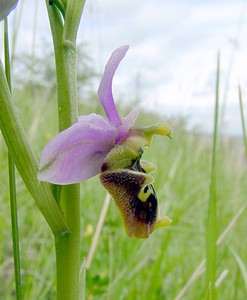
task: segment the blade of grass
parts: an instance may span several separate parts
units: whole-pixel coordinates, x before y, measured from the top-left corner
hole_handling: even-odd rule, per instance
[[[208,289],[209,287],[210,299],[214,300],[216,297],[215,289],[216,271],[216,253],[217,247],[216,243],[217,239],[217,222],[216,205],[217,201],[216,186],[216,175],[217,171],[216,160],[217,142],[218,136],[218,126],[219,104],[219,89],[220,67],[220,54],[218,54],[217,63],[216,83],[215,106],[214,124],[213,143],[212,155],[211,168],[211,173],[210,194],[208,212],[207,218],[206,239],[206,279],[207,285],[206,289]]]
[[[175,299],[175,300],[179,300],[183,299],[183,296],[185,293],[189,288],[195,281],[197,279],[204,273],[205,269],[205,258],[199,265],[196,269],[192,274],[189,279],[183,287],[179,292]]]
[[[223,281],[229,273],[229,270],[227,269],[225,269],[220,275],[216,281],[215,283],[215,287],[218,288]]]
[[[235,66],[235,61],[237,56],[238,48],[236,47],[232,47],[231,53],[229,59],[228,67],[226,75],[226,78],[223,91],[222,101],[221,112],[221,116],[220,125],[223,125],[226,112],[226,108],[229,95],[229,91],[230,83],[232,78],[233,70]],[[238,44],[240,40],[241,32],[243,28],[245,16],[245,10],[246,4],[244,1],[242,4],[242,9],[240,9],[240,13],[237,24],[236,29],[236,31],[234,35],[234,39],[236,43],[236,45]]]
[[[239,87],[239,102],[240,108],[241,120],[243,133],[243,137],[245,150],[246,160],[247,158],[247,137],[245,121],[244,114],[244,110],[242,98],[242,93],[240,85]]]
[[[10,205],[11,214],[12,234],[14,265],[15,282],[16,288],[16,299],[18,300],[22,299],[21,284],[20,261],[19,237],[18,222],[17,202],[16,197],[16,190],[15,169],[14,162],[10,154],[8,152],[8,161],[9,183]],[[5,72],[10,91],[11,89],[10,62],[9,46],[8,27],[7,17],[4,21],[4,46],[5,68]]]
[[[232,252],[237,262],[242,275],[246,290],[247,293],[247,268],[245,264],[238,254],[233,250],[232,251]]]
[[[86,269],[89,269],[91,265],[95,251],[97,247],[98,242],[100,235],[108,209],[110,202],[110,196],[107,192],[107,194],[104,201],[98,221],[97,225],[93,238],[88,254],[85,265]]]

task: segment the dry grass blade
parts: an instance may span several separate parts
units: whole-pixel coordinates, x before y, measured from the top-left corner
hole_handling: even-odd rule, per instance
[[[92,262],[95,251],[97,247],[98,242],[100,235],[104,222],[106,215],[110,202],[110,196],[107,192],[107,194],[104,201],[100,216],[99,217],[97,225],[93,238],[91,246],[89,250],[85,265],[86,269],[89,269]]]
[[[237,262],[241,272],[243,280],[245,285],[246,291],[247,293],[247,267],[246,265],[240,257],[236,252],[232,250],[234,256]]]
[[[239,102],[241,118],[242,127],[243,133],[243,137],[245,150],[246,160],[247,158],[247,136],[245,122],[244,114],[244,110],[242,98],[242,93],[240,85],[239,87]]]

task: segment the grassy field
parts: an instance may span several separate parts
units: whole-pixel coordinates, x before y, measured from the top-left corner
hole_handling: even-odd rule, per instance
[[[85,299],[95,300],[102,299],[114,300],[126,299],[130,300],[183,299],[205,299],[206,290],[205,265],[206,250],[205,237],[209,198],[212,145],[212,137],[196,133],[187,133],[183,122],[171,122],[173,140],[156,137],[151,148],[146,150],[144,158],[156,164],[157,170],[153,173],[156,191],[159,199],[161,216],[168,215],[174,220],[170,228],[157,230],[146,240],[131,239],[126,237],[116,205],[111,201],[98,242],[94,257],[85,277],[82,274],[82,285],[86,281]],[[246,207],[247,203],[247,182],[246,161],[242,138],[220,137],[217,148],[217,229],[218,242],[217,251],[217,297],[223,300],[247,299],[247,262],[246,239],[247,217]],[[17,174],[19,224],[21,248],[21,266],[23,299],[55,299],[55,258],[52,234]],[[57,131],[56,102],[52,93],[39,88],[27,89],[14,93],[22,120],[30,141],[38,157],[42,148]],[[0,137],[0,260],[0,299],[6,300],[15,299],[15,291],[12,252],[10,212],[8,190],[7,152],[2,137]],[[81,250],[82,261],[86,258],[93,238],[106,193],[97,177],[81,184],[82,209],[81,216],[83,231]],[[154,116],[142,113],[138,121],[142,124],[152,124]],[[91,109],[82,105],[81,112],[86,113]]]

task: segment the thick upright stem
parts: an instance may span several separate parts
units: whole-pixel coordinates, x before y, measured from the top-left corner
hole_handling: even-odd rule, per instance
[[[56,238],[57,277],[57,299],[72,300],[79,299],[79,295],[80,253],[80,195],[79,184],[75,184],[73,185],[63,186],[60,201],[60,203],[70,230],[68,234]],[[58,100],[59,122],[59,129],[62,130],[69,126],[77,120],[76,91],[76,55],[75,46],[71,43],[62,43],[59,48],[55,50],[57,54],[56,59]]]
[[[80,192],[78,183],[73,185],[63,186],[60,198],[60,204],[65,216],[70,231],[64,235],[56,236],[56,249],[57,271],[57,299],[62,300],[78,300],[80,293],[79,280],[80,282],[80,235],[81,231],[80,224]],[[76,47],[75,40],[76,32],[71,37],[64,34],[64,24],[67,22],[62,20],[62,16],[57,7],[51,6],[47,3],[48,13],[52,32],[55,55],[57,82],[58,111],[59,115],[59,131],[63,130],[72,124],[77,121],[78,116],[77,107],[76,60]]]
[[[63,207],[66,214],[66,219],[70,228],[70,232],[62,236],[56,237],[56,249],[57,271],[57,299],[62,300],[79,300],[80,288],[79,284],[80,278],[79,279],[80,271],[80,203],[78,195],[79,195],[79,185],[70,185],[62,189]]]
[[[70,229],[70,232],[64,236],[60,236],[56,238],[57,279],[57,299],[70,300],[74,300],[79,299],[79,295],[80,253],[80,195],[79,184],[62,186],[60,202],[63,211],[68,225]],[[70,125],[77,120],[76,91],[76,53],[75,46],[71,43],[62,43],[59,48],[55,50],[56,54],[57,81],[58,99],[59,123],[59,129],[62,130]]]

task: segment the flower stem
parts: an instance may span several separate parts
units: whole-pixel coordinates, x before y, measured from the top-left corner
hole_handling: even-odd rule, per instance
[[[59,121],[59,130],[61,131],[73,124],[78,119],[77,102],[77,86],[76,47],[76,35],[82,10],[84,5],[84,1],[80,0],[75,1],[71,0],[67,2],[65,15],[61,13],[56,5],[49,5],[49,1],[46,0],[47,7],[53,39],[56,66],[57,86],[58,107]],[[80,238],[81,234],[80,217],[80,193],[79,184],[62,186],[61,194],[59,202],[70,230],[68,233],[56,237],[57,282],[57,299],[62,300],[78,300],[80,293]],[[73,19],[73,23],[69,21]]]
[[[16,299],[19,300],[22,298],[21,293],[21,285],[20,262],[19,239],[18,220],[16,194],[15,168],[14,162],[9,152],[8,154],[8,159],[9,181],[10,207],[11,212],[12,234],[13,247],[14,265],[15,280],[16,290]],[[9,88],[11,90],[10,62],[9,48],[8,25],[7,17],[4,21],[4,47],[5,69],[5,73]]]
[[[57,275],[57,299],[62,300],[79,300],[80,288],[79,284],[80,280],[80,203],[78,195],[79,195],[79,185],[77,184],[75,185],[70,185],[65,188],[63,186],[61,198],[62,198],[61,204],[63,205],[63,209],[65,213],[66,220],[70,228],[70,232],[60,236],[56,237],[56,253]]]

